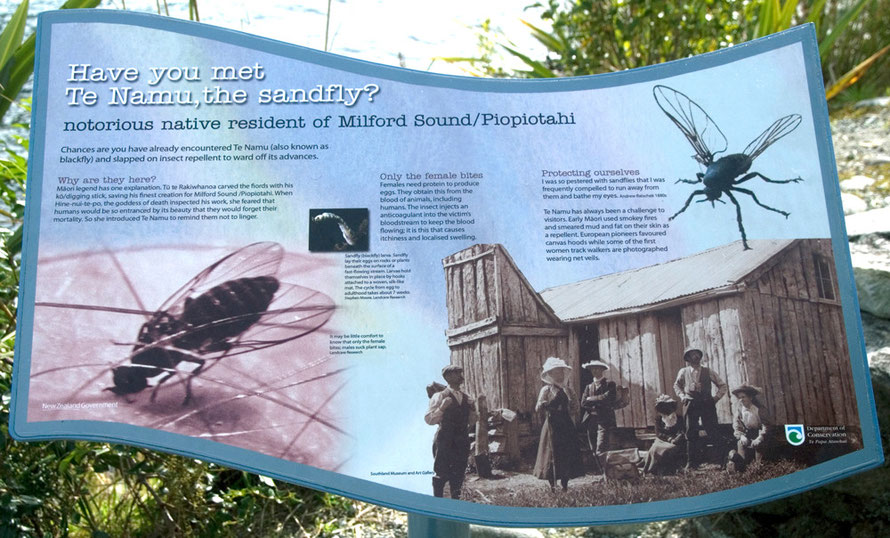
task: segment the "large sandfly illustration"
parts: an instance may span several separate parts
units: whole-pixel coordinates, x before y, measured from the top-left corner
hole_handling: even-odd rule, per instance
[[[795,183],[802,181],[800,177],[783,180],[774,180],[758,172],[749,172],[755,159],[780,139],[794,131],[802,121],[802,117],[796,113],[779,118],[747,145],[741,153],[731,154],[716,158],[717,154],[725,152],[727,148],[727,139],[715,122],[703,109],[685,94],[667,86],[657,85],[653,89],[653,95],[659,107],[681,131],[695,151],[695,160],[705,167],[705,171],[697,173],[695,180],[679,179],[676,183],[702,184],[703,188],[692,192],[681,209],[671,216],[670,221],[685,211],[696,196],[704,196],[699,202],[709,201],[713,205],[715,201],[724,202],[721,195],[725,194],[736,208],[736,219],[744,250],[750,250],[742,217],[741,206],[732,192],[747,194],[760,207],[788,218],[790,213],[767,205],[761,202],[753,191],[738,185],[757,177],[768,183],[778,184]]]
[[[238,249],[170,247],[109,250],[41,258],[39,265],[28,421],[93,420],[127,423],[216,441],[327,469],[337,469],[345,458],[342,450],[346,436],[341,424],[338,397],[345,382],[340,365],[327,352],[335,305],[329,296],[317,289],[330,279],[326,261],[287,253],[276,243],[262,241]]]

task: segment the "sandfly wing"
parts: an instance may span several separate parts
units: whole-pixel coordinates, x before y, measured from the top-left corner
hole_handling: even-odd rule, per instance
[[[713,163],[715,155],[727,150],[727,139],[715,122],[702,108],[687,96],[679,91],[664,85],[656,85],[653,89],[653,94],[657,104],[681,131],[695,151],[697,161],[706,166]]]
[[[799,126],[802,120],[801,116],[797,114],[791,114],[778,119],[753,140],[744,149],[743,153],[752,159],[755,159],[769,147],[777,141],[793,131]]]

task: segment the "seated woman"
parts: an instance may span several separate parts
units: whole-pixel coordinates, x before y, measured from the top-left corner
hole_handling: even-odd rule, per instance
[[[766,414],[766,408],[756,400],[756,396],[761,392],[758,388],[747,384],[743,384],[731,392],[736,398],[736,403],[733,422],[734,426],[734,435],[737,440],[737,449],[730,453],[728,465],[729,470],[742,471],[753,461],[759,464],[763,459],[766,450],[770,422]]]
[[[643,473],[666,474],[673,471],[682,464],[685,453],[685,440],[683,423],[677,416],[677,402],[668,395],[663,394],[656,398],[655,409],[658,414],[656,421],[656,439],[648,451],[644,462]]]
[[[563,490],[567,489],[569,479],[584,475],[576,431],[575,418],[577,414],[577,399],[568,384],[571,369],[561,358],[549,357],[544,364],[541,378],[544,383],[539,395],[535,410],[544,413],[544,418],[533,476],[549,481],[550,487],[554,491],[556,481],[560,482]]]

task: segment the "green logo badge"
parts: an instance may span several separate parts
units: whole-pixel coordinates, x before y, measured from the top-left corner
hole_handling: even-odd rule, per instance
[[[787,442],[793,446],[799,446],[804,443],[805,439],[804,425],[800,424],[796,424],[792,425],[785,425],[785,435]]]

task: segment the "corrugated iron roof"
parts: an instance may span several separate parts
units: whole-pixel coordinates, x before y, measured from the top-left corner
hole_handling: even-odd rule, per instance
[[[562,321],[579,321],[603,316],[611,312],[618,312],[658,304],[707,291],[728,287],[736,284],[748,274],[791,244],[794,240],[748,240],[752,250],[742,250],[741,240],[686,257],[651,266],[607,275],[543,290],[539,293]]]

